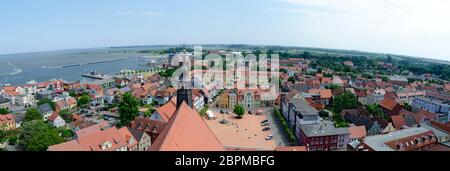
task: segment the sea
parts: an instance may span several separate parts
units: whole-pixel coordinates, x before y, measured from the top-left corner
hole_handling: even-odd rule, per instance
[[[139,70],[152,69],[141,62],[139,58],[145,55],[137,51],[124,49],[98,48],[94,49],[72,50],[66,50],[47,52],[26,53],[22,54],[0,55],[0,84],[6,84],[19,85],[24,84],[30,81],[35,81],[40,82],[55,79],[60,79],[68,81],[79,81],[87,79],[80,75],[94,71],[98,73],[109,75],[113,75],[123,70]]]

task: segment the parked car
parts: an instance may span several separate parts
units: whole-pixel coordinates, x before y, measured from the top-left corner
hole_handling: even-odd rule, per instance
[[[266,127],[261,130],[263,131],[268,131],[272,129],[270,127]]]
[[[261,123],[268,123],[270,121],[266,120],[262,120],[264,121],[261,121]]]
[[[269,126],[270,125],[269,122],[264,122],[266,123],[262,123],[261,126]]]
[[[273,135],[270,135],[266,137],[267,142],[268,141],[273,139],[274,138]]]
[[[220,110],[221,115],[222,114],[225,114],[224,110]]]
[[[248,111],[248,114],[252,115],[254,113],[252,111]]]

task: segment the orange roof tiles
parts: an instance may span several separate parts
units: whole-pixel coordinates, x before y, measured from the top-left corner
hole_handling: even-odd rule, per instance
[[[321,97],[319,98],[324,99],[330,99],[332,96],[332,91],[329,89],[313,89],[308,91],[310,92],[308,93],[316,94],[320,94]]]
[[[404,120],[403,115],[393,115],[392,117],[391,115],[392,122],[394,126],[396,129],[400,129],[404,126],[406,125],[406,121]]]
[[[156,111],[161,117],[165,122],[169,122],[169,121],[172,117],[176,110],[176,98],[172,98],[169,102],[162,106],[156,109]]]
[[[115,151],[128,146],[128,141],[125,134],[124,136],[116,127],[113,127],[108,129],[91,134],[77,137],[79,138],[65,143],[50,146],[47,151]]]
[[[191,108],[184,102],[183,103],[166,126],[162,132],[150,148],[149,151],[225,151],[224,147],[200,116],[196,111]]]
[[[14,115],[10,114],[5,114],[7,115],[0,115],[0,124],[11,122],[15,122],[14,119]]]
[[[367,134],[365,126],[352,126],[354,127],[349,127],[348,130],[350,133],[350,138],[352,139],[356,139],[363,138],[368,135]]]
[[[385,98],[381,101],[380,106],[386,108],[384,109],[392,110],[399,104],[393,99],[391,98]]]

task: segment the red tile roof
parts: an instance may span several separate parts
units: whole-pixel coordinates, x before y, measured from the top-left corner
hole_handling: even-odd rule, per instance
[[[191,108],[184,102],[183,103],[166,126],[162,132],[150,148],[149,151],[225,151],[224,147],[197,112]]]
[[[403,117],[403,115],[393,115],[392,117],[391,115],[392,122],[394,126],[397,129],[401,129],[404,125],[405,127],[406,123]]]
[[[354,127],[349,127],[348,130],[350,133],[350,138],[352,139],[356,139],[363,138],[368,135],[367,134],[365,126],[352,126]]]
[[[321,97],[319,98],[324,99],[330,99],[332,97],[332,93],[330,89],[313,89],[308,91],[310,92],[308,93],[319,94],[320,94]]]
[[[380,106],[382,107],[389,110],[394,110],[395,108],[398,104],[394,99],[390,98],[385,98],[381,101]]]
[[[116,127],[113,127],[108,129],[91,134],[82,136],[75,140],[70,141],[65,143],[54,145],[49,147],[47,151],[115,151],[123,147],[127,147],[129,142],[126,138],[127,135],[123,135]],[[103,145],[110,145],[110,147],[103,148]]]
[[[432,121],[431,120],[431,125],[439,129],[448,133],[449,135],[450,133],[450,124],[443,124],[438,122]]]
[[[156,109],[156,111],[162,118],[165,122],[169,122],[169,121],[172,117],[176,110],[176,98],[172,98],[169,102],[162,106]]]
[[[8,114],[4,115],[0,115],[0,124],[11,122],[15,122],[14,118],[15,118],[13,114]]]

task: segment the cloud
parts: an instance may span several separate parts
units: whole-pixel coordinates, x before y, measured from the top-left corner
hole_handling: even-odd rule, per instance
[[[144,11],[139,11],[137,12],[132,10],[129,10],[125,11],[118,11],[117,14],[123,16],[129,15],[146,16],[159,16],[164,15],[164,13],[153,11],[148,11],[150,10]]]

